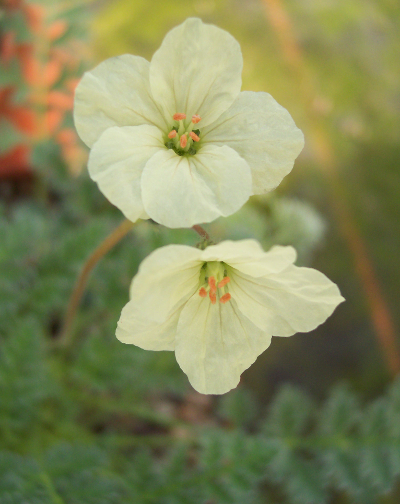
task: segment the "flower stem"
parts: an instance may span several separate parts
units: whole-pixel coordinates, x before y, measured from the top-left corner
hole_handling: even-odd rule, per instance
[[[72,328],[76,313],[85,290],[88,279],[91,272],[101,258],[105,255],[117,244],[118,244],[133,227],[133,223],[126,219],[109,235],[105,239],[93,252],[86,261],[76,281],[75,286],[69,300],[64,322],[58,344],[65,349],[72,346],[74,340],[73,335]]]
[[[206,231],[199,225],[195,225],[191,227],[193,228],[192,229],[197,232],[200,236],[202,238],[208,241],[210,241],[210,237]]]

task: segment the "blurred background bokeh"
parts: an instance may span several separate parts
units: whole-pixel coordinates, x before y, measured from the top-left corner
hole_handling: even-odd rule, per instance
[[[0,502],[5,504],[220,503],[400,503],[400,387],[395,377],[400,370],[400,264],[400,9],[397,0],[97,0],[1,0],[0,17]],[[290,112],[307,142],[293,169],[276,191],[264,197],[255,197],[237,214],[204,226],[214,239],[256,237],[266,249],[275,244],[292,244],[299,253],[298,265],[313,266],[337,283],[346,300],[326,323],[311,333],[273,339],[272,345],[243,376],[238,389],[218,398],[194,393],[170,352],[153,353],[119,343],[113,334],[122,308],[128,298],[128,286],[141,260],[154,248],[171,243],[197,244],[198,236],[191,230],[169,230],[143,220],[95,266],[66,339],[63,331],[68,303],[76,280],[90,254],[123,221],[123,215],[106,200],[86,174],[87,150],[74,131],[72,115],[74,88],[84,72],[106,58],[129,52],[150,59],[168,30],[193,15],[227,30],[240,42],[244,56],[243,89],[268,92]]]

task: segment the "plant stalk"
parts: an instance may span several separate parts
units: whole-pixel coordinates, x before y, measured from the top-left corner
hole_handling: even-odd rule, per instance
[[[59,340],[59,344],[63,349],[70,347],[74,341],[72,328],[80,302],[85,291],[88,279],[91,272],[102,257],[106,255],[110,250],[122,240],[133,227],[133,223],[126,219],[96,248],[86,261],[76,281],[75,286],[69,300],[64,322]]]
[[[195,225],[191,227],[193,228],[192,229],[198,233],[200,237],[208,241],[210,241],[210,237],[208,233],[199,225]]]

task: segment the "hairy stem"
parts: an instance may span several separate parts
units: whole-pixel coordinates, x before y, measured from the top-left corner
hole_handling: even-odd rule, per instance
[[[76,313],[85,290],[89,276],[91,272],[101,258],[105,255],[117,244],[118,244],[133,227],[133,223],[128,220],[124,220],[94,251],[88,258],[85,263],[76,281],[75,286],[69,300],[64,322],[59,341],[60,346],[64,348],[71,346],[73,342],[73,335],[72,328]]]
[[[210,237],[206,231],[199,225],[195,225],[191,227],[193,228],[192,229],[197,232],[200,236],[202,238],[206,240],[210,241]]]

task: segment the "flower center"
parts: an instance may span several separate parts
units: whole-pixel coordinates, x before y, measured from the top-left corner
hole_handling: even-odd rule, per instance
[[[202,285],[198,292],[199,296],[204,298],[208,296],[212,304],[216,304],[218,298],[221,304],[224,304],[231,299],[231,295],[228,291],[228,286],[230,279],[224,266],[224,263],[213,261],[204,264],[200,275],[200,285]]]
[[[172,116],[174,124],[166,139],[165,146],[169,149],[173,149],[179,156],[188,155],[193,155],[197,153],[198,143],[200,140],[200,129],[195,129],[195,125],[199,123],[202,118],[198,115],[193,115],[189,124],[186,122],[186,114],[181,113],[177,113]]]

